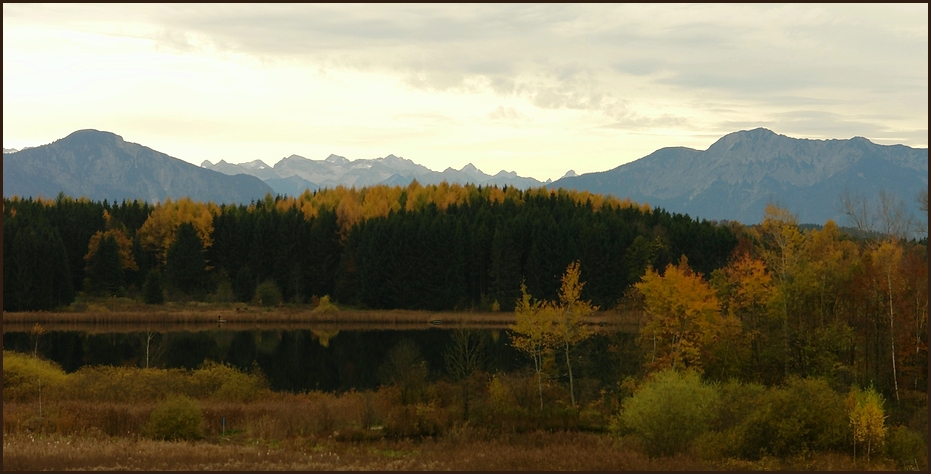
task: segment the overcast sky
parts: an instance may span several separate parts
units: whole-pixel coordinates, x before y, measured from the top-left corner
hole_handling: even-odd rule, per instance
[[[559,178],[570,168],[579,173],[608,170],[666,146],[686,146],[703,150],[728,132],[763,127],[792,137],[821,139],[863,136],[877,143],[928,147],[928,5],[549,5],[37,5],[3,4],[3,148],[48,144],[78,129],[102,129],[191,163],[224,159],[234,164],[259,159],[271,165],[292,153],[320,161],[332,153],[352,159],[398,155],[439,171],[472,163],[491,175],[503,169],[542,180]]]

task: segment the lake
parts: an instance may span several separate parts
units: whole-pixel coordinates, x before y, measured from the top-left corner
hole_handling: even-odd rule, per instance
[[[364,390],[377,388],[380,383],[379,370],[392,348],[406,341],[418,349],[433,379],[447,377],[444,353],[450,350],[455,330],[473,330],[482,342],[486,371],[491,373],[533,370],[530,359],[512,348],[507,327],[471,327],[467,329],[421,324],[333,324],[299,325],[272,324],[234,325],[125,325],[54,325],[38,338],[38,354],[57,363],[67,372],[73,372],[86,365],[104,365],[195,369],[207,360],[226,363],[246,371],[256,366],[265,374],[273,390],[299,392],[312,390],[331,391]],[[573,368],[576,377],[596,379],[603,384],[610,384],[639,365],[641,360],[631,360],[635,349],[635,334],[614,329],[603,329],[574,349]],[[37,339],[23,327],[5,328],[3,338],[4,349],[32,353]]]

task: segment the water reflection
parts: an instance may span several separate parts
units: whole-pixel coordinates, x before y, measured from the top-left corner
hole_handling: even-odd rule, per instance
[[[51,330],[40,336],[38,350],[43,356],[60,364],[66,372],[73,372],[85,365],[102,365],[196,369],[206,360],[228,363],[242,370],[258,368],[266,375],[273,390],[298,392],[310,390],[338,391],[374,389],[380,384],[379,371],[391,348],[406,340],[412,342],[419,350],[433,379],[447,377],[444,355],[452,340],[453,330],[420,325],[415,329],[356,328],[344,325],[317,325],[298,329],[281,327],[241,329],[232,327],[186,330],[159,330],[135,327],[135,331]],[[587,363],[580,370],[590,372],[605,383],[624,363],[619,357],[618,346],[632,347],[633,335],[620,332],[603,332],[580,345],[576,353]],[[479,334],[486,355],[486,370],[509,372],[526,368],[531,361],[511,347],[508,331],[502,328],[467,329]],[[32,353],[35,341],[28,331],[5,332],[3,338],[4,349]]]

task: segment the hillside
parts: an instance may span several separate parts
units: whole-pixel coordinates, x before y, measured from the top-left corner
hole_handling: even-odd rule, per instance
[[[813,140],[792,138],[761,128],[727,134],[704,151],[681,147],[662,148],[643,158],[607,171],[562,178],[550,184],[550,188],[562,187],[630,198],[672,211],[710,220],[734,220],[749,224],[761,221],[766,204],[771,201],[786,207],[798,215],[801,223],[822,223],[831,218],[841,224],[844,218],[837,208],[838,198],[846,189],[872,197],[881,189],[897,193],[913,213],[920,214],[915,197],[928,183],[928,150],[898,145],[891,146],[877,145],[862,137],[843,140]]]
[[[152,202],[160,202],[168,198],[176,199],[187,196],[195,200],[223,203],[247,203],[273,192],[272,188],[254,176],[242,175],[231,176],[199,167],[144,146],[124,141],[119,135],[95,130],[80,130],[52,143],[3,155],[3,197],[19,196],[24,197],[36,196],[55,197],[60,192],[73,197],[83,196],[95,200],[119,201],[125,199],[136,199]]]

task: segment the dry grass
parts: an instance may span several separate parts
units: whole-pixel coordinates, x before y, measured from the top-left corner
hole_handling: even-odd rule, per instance
[[[538,432],[487,439],[479,432],[464,427],[458,433],[439,438],[388,440],[383,439],[363,442],[340,441],[332,437],[296,437],[280,441],[242,440],[217,438],[195,442],[166,442],[135,438],[115,438],[103,436],[46,436],[24,435],[4,436],[3,463],[6,470],[473,470],[597,470],[601,471],[796,470],[885,470],[890,466],[879,463],[869,466],[856,466],[847,455],[819,454],[803,459],[782,461],[768,458],[760,461],[709,463],[689,455],[650,459],[623,441],[606,435],[565,432]]]
[[[667,458],[648,458],[633,440],[602,433],[539,430],[518,432],[455,424],[436,436],[390,437],[379,412],[391,405],[392,392],[378,393],[349,392],[338,396],[320,393],[279,395],[249,403],[203,402],[206,438],[195,442],[171,442],[146,439],[140,434],[155,404],[129,404],[64,402],[47,407],[45,417],[37,417],[35,404],[4,403],[3,467],[8,470],[465,470],[606,470],[634,471],[657,470],[837,470],[890,469],[890,464],[875,461],[871,466],[856,465],[848,455],[821,452],[793,459],[766,458],[756,461],[734,460],[708,461],[690,453]],[[227,418],[226,431],[221,434],[220,417]]]
[[[701,470],[712,467],[688,458],[650,460],[604,436],[578,433],[535,433],[504,440],[463,441],[459,439],[376,441],[361,443],[336,441],[331,438],[296,438],[277,443],[259,442],[239,443],[220,439],[196,442],[162,442],[143,439],[17,435],[4,437],[3,454],[4,468],[8,470],[355,470],[652,470],[678,469]]]

